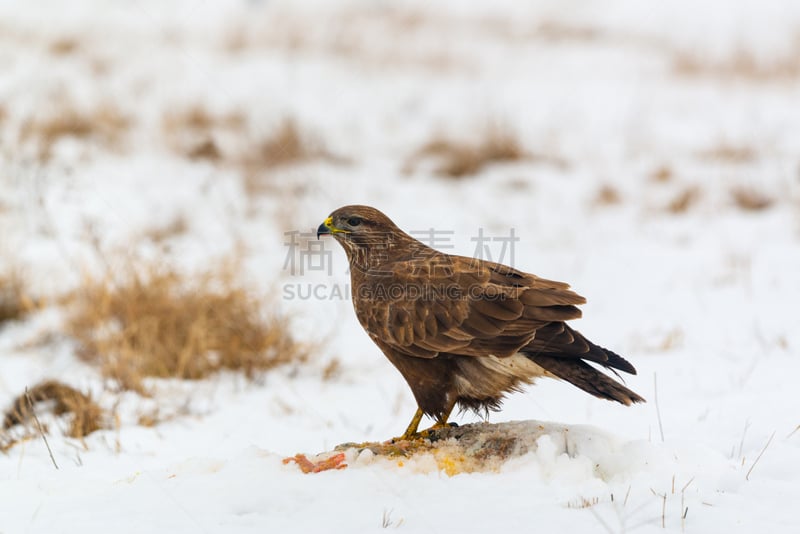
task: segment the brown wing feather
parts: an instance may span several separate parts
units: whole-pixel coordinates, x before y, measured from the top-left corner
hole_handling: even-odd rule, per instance
[[[354,300],[358,317],[367,332],[381,339],[393,349],[412,356],[432,358],[443,352],[469,356],[483,356],[490,354],[500,357],[511,356],[536,340],[538,330],[555,321],[563,321],[580,317],[581,311],[575,306],[585,302],[584,298],[571,291],[567,284],[539,278],[496,263],[438,253],[426,258],[408,258],[382,266],[381,272],[365,274],[359,298]]]

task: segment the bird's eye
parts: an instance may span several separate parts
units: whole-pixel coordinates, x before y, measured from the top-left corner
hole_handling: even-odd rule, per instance
[[[360,225],[362,221],[362,219],[358,217],[352,217],[347,220],[348,225],[352,227],[354,227]]]

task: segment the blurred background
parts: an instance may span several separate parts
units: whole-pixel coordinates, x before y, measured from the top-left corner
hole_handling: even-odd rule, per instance
[[[566,281],[590,300],[577,329],[630,359],[641,372],[627,384],[651,400],[657,383],[666,435],[698,435],[726,454],[739,443],[746,421],[759,420],[747,438],[760,446],[770,430],[798,425],[797,414],[769,408],[797,401],[779,370],[798,369],[800,266],[800,4],[793,1],[553,2],[229,1],[50,1],[0,3],[0,403],[7,408],[2,445],[7,451],[35,432],[25,412],[24,390],[55,402],[52,426],[77,440],[117,432],[112,450],[148,442],[147,428],[166,432],[181,417],[214,418],[234,437],[215,446],[241,447],[242,440],[275,450],[314,449],[345,441],[385,438],[401,432],[415,405],[404,383],[360,329],[351,310],[345,254],[332,242],[317,242],[311,232],[335,207],[356,203],[374,205],[405,229],[452,253],[488,256],[541,276]],[[510,400],[502,419],[531,417],[610,425],[629,435],[652,438],[659,431],[652,405],[624,414],[561,384],[549,383]],[[287,430],[279,435],[265,431],[266,422]]]

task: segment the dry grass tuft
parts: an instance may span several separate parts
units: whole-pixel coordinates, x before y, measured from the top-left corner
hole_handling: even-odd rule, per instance
[[[186,217],[183,215],[178,215],[162,226],[155,226],[145,231],[144,236],[147,239],[155,243],[161,243],[171,238],[179,236],[184,234],[188,231],[189,227]]]
[[[317,137],[306,131],[292,118],[286,118],[265,135],[256,137],[249,135],[245,116],[237,112],[215,115],[198,105],[182,111],[166,114],[162,121],[162,130],[171,149],[178,154],[192,160],[203,160],[234,168],[243,174],[246,189],[251,193],[262,192],[263,171],[315,160],[324,160],[342,163],[345,159],[332,154]]]
[[[700,189],[694,186],[688,186],[680,192],[667,204],[666,209],[669,213],[678,214],[685,213],[701,199],[701,193]]]
[[[655,169],[651,172],[650,177],[653,182],[662,183],[666,183],[672,180],[674,176],[673,170],[667,165],[661,165]]]
[[[241,370],[251,379],[259,372],[284,364],[304,361],[308,355],[308,349],[292,337],[287,328],[287,321],[280,317],[264,318],[258,301],[244,288],[236,284],[233,268],[225,266],[190,279],[174,270],[151,265],[139,270],[130,268],[111,279],[87,279],[82,288],[71,296],[72,306],[68,327],[69,332],[79,343],[79,354],[84,360],[99,365],[103,375],[115,381],[120,388],[147,394],[143,381],[147,377],[173,377],[185,379],[200,379],[222,369]]]
[[[720,143],[720,144],[698,153],[698,157],[703,160],[723,162],[733,164],[742,164],[749,163],[756,160],[758,156],[758,152],[754,148],[741,145],[734,145],[726,143]]]
[[[302,129],[294,119],[287,118],[277,128],[264,138],[251,144],[250,148],[241,155],[236,163],[242,172],[245,190],[252,196],[275,190],[276,184],[268,170],[320,160],[336,164],[347,164],[349,160],[328,150],[319,138]],[[294,195],[303,196],[306,185],[301,184],[293,184],[282,183],[279,187],[289,187]]]
[[[618,189],[608,184],[605,184],[599,188],[592,203],[598,206],[608,206],[620,204],[622,201],[622,197]]]
[[[567,503],[567,508],[574,509],[584,509],[593,507],[600,503],[599,497],[586,498],[581,496]]]
[[[685,337],[684,332],[679,328],[673,328],[666,333],[657,347],[657,350],[668,351],[673,349],[682,345]]]
[[[516,136],[507,129],[495,126],[491,126],[486,129],[482,138],[476,143],[468,143],[436,135],[417,151],[409,161],[408,167],[411,171],[419,160],[434,159],[438,164],[434,171],[437,175],[453,178],[459,178],[476,174],[489,165],[495,163],[516,161],[532,158],[525,152]]]
[[[342,376],[343,372],[343,367],[339,359],[333,358],[335,359],[330,360],[327,365],[323,368],[322,373],[322,377],[323,381],[330,381],[335,380]]]
[[[244,127],[246,121],[244,115],[237,112],[233,112],[221,115],[214,115],[198,104],[181,111],[168,113],[163,120],[163,126],[166,131],[173,131],[183,129],[202,130],[206,131],[215,128],[219,128],[240,129]]]
[[[80,47],[80,43],[76,38],[69,36],[64,36],[56,39],[49,44],[48,51],[55,56],[63,56],[75,53]]]
[[[48,402],[52,403],[52,411],[56,416],[71,415],[70,423],[65,433],[68,437],[77,438],[82,438],[97,430],[105,427],[104,422],[105,413],[102,408],[93,401],[90,395],[83,393],[72,387],[56,380],[47,380],[40,383],[17,397],[10,408],[5,412],[3,426],[6,430],[16,425],[27,425],[34,416],[34,409]]]
[[[338,160],[324,146],[322,142],[302,130],[294,119],[287,118],[269,135],[255,144],[253,148],[244,154],[242,163],[246,168],[257,169],[272,168],[317,159]]]
[[[534,35],[543,39],[559,42],[564,41],[592,42],[600,40],[604,35],[601,30],[587,26],[569,25],[559,21],[552,20],[542,22],[536,27]]]
[[[761,192],[751,188],[743,187],[737,187],[731,190],[732,198],[736,206],[745,211],[761,211],[771,207],[774,203],[774,199]]]
[[[254,151],[249,154],[249,163],[264,167],[272,167],[309,159],[315,154],[315,150],[311,148],[294,120],[287,119],[268,137],[262,140]]]
[[[163,421],[158,409],[156,409],[146,412],[139,414],[137,420],[137,424],[144,427],[151,428],[156,426]]]
[[[170,112],[165,115],[162,120],[162,129],[166,136],[169,146],[177,153],[193,160],[202,160],[217,161],[224,158],[224,153],[219,147],[216,138],[227,133],[242,131],[246,125],[246,118],[242,113],[234,112],[218,115],[213,114],[199,104],[183,110]]]
[[[800,75],[800,56],[796,52],[779,57],[774,57],[769,60],[760,59],[750,52],[746,50],[739,49],[726,58],[718,59],[712,59],[687,52],[677,53],[673,60],[673,72],[679,76],[715,78],[722,80],[742,80],[754,82],[773,82],[796,81]]]
[[[205,160],[216,161],[222,159],[222,154],[215,141],[209,138],[188,149],[185,154],[189,159],[198,160]]]
[[[6,275],[0,275],[0,324],[7,321],[16,320],[20,319],[29,311],[36,306],[27,295],[24,282],[18,274],[12,272],[12,274]]]
[[[115,149],[119,148],[124,134],[129,128],[131,124],[131,120],[112,104],[102,104],[92,109],[84,110],[79,109],[69,104],[65,104],[60,108],[48,116],[30,118],[23,123],[20,132],[21,140],[25,142],[34,143],[37,148],[38,157],[42,161],[48,161],[52,156],[53,146],[62,139],[70,137],[92,142],[105,148]]]

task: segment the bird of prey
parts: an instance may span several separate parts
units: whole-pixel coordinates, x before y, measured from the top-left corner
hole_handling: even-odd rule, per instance
[[[375,208],[355,204],[337,209],[318,227],[317,235],[332,235],[344,248],[350,265],[352,300],[357,318],[365,331],[407,381],[419,407],[400,440],[419,437],[418,426],[424,414],[437,421],[432,428],[444,428],[454,407],[479,411],[498,410],[505,393],[517,391],[539,377],[560,378],[597,397],[625,404],[644,402],[643,398],[591,365],[596,364],[618,375],[616,370],[636,374],[635,368],[620,355],[592,343],[565,322],[582,316],[576,305],[584,304],[586,299],[570,290],[568,284],[541,278],[499,263],[442,253],[411,237]]]

